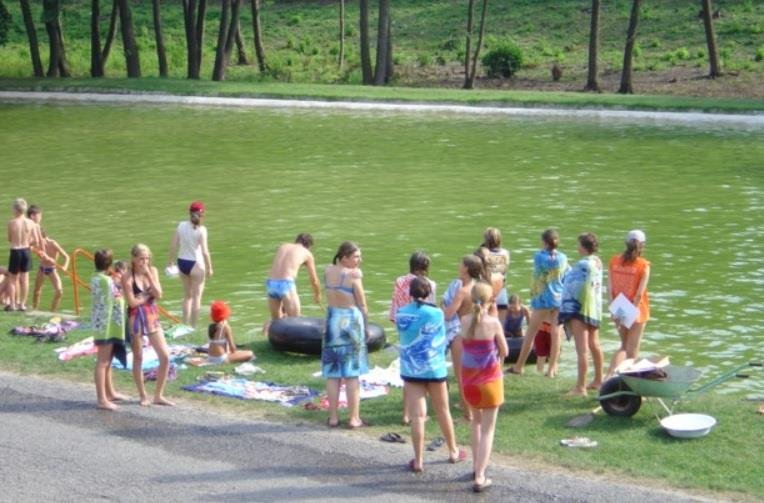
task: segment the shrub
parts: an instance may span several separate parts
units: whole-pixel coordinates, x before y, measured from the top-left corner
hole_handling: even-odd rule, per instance
[[[688,49],[684,47],[679,47],[681,48],[676,49],[675,54],[678,60],[686,60],[690,58],[690,53]]]
[[[764,46],[762,46],[758,48],[754,57],[754,60],[758,62],[764,61]]]
[[[499,43],[482,57],[481,61],[489,77],[496,77],[500,76],[508,78],[515,74],[522,66],[524,57],[522,49],[516,44],[508,39]]]
[[[432,58],[429,53],[420,53],[417,57],[417,61],[419,65],[419,66],[423,67],[430,66],[432,63]]]
[[[301,24],[302,20],[302,19],[300,15],[292,15],[287,22],[288,27],[289,26],[296,26]]]

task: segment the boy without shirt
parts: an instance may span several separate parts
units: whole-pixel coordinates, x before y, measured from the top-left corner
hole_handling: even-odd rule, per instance
[[[10,247],[10,254],[8,270],[9,274],[9,281],[8,292],[10,301],[4,310],[9,311],[15,310],[26,311],[26,303],[29,287],[29,277],[28,272],[31,266],[31,253],[32,249],[44,256],[42,249],[43,243],[39,225],[25,216],[27,205],[25,199],[17,198],[12,205],[14,216],[8,223],[7,234]]]
[[[271,316],[271,321],[286,316],[300,316],[300,302],[294,282],[300,267],[304,265],[308,271],[310,283],[314,294],[314,299],[317,304],[321,303],[320,288],[316,271],[314,258],[310,250],[313,240],[310,234],[303,233],[298,235],[294,243],[285,243],[280,245],[273,260],[269,276],[266,285]]]

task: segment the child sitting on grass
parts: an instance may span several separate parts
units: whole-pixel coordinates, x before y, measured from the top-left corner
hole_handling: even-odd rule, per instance
[[[94,342],[97,348],[97,358],[94,376],[97,396],[97,407],[106,410],[114,410],[118,408],[114,402],[127,399],[127,397],[116,392],[113,387],[111,366],[116,347],[121,345],[124,352],[124,316],[125,310],[124,297],[120,294],[111,277],[106,274],[112,262],[112,251],[107,249],[97,250],[94,259],[96,273],[90,281],[92,299],[91,321],[94,333]]]
[[[254,353],[249,350],[237,350],[233,337],[231,328],[228,322],[231,312],[230,308],[224,301],[215,301],[211,303],[210,314],[213,321],[208,328],[209,345],[208,354],[208,363],[215,365],[230,363],[239,363],[249,361],[254,359]]]

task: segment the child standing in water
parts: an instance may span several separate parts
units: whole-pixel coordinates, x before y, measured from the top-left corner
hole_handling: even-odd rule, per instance
[[[482,281],[475,284],[471,291],[472,307],[471,313],[462,318],[462,326],[467,328],[462,333],[461,381],[462,395],[472,408],[471,441],[474,471],[473,492],[482,492],[492,485],[492,481],[485,476],[492,449],[496,422],[499,407],[504,401],[502,362],[509,352],[501,323],[498,318],[489,314],[493,303],[493,289],[491,285]]]
[[[124,350],[124,299],[118,290],[113,280],[107,273],[112,261],[112,251],[107,249],[97,250],[94,259],[96,273],[91,280],[92,303],[91,320],[94,333],[94,342],[97,348],[97,358],[94,375],[97,397],[97,407],[106,410],[114,410],[119,407],[113,402],[128,399],[125,395],[117,393],[113,386],[111,365],[115,349],[120,345]]]

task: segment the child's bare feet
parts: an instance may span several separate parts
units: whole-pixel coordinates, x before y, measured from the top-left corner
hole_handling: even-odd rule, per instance
[[[590,390],[599,390],[602,384],[601,382],[591,382],[591,383],[587,385],[587,389]]]
[[[556,367],[554,368],[549,368],[545,375],[550,378],[553,378],[557,376],[558,371]]]
[[[103,410],[108,410],[112,411],[118,409],[117,405],[109,401],[104,401],[106,402],[98,402],[97,404],[97,408]]]
[[[582,396],[586,397],[587,395],[587,390],[585,389],[576,388],[574,387],[564,395],[569,397],[576,396]]]
[[[108,400],[113,402],[116,401],[126,401],[130,399],[130,397],[126,395],[119,393],[115,393],[112,395],[108,396]]]
[[[147,397],[142,397],[140,400],[140,405],[146,407],[150,406],[151,404],[151,403]]]
[[[170,406],[174,406],[175,404],[174,402],[170,401],[163,397],[156,397],[153,402],[153,403],[157,405]]]

